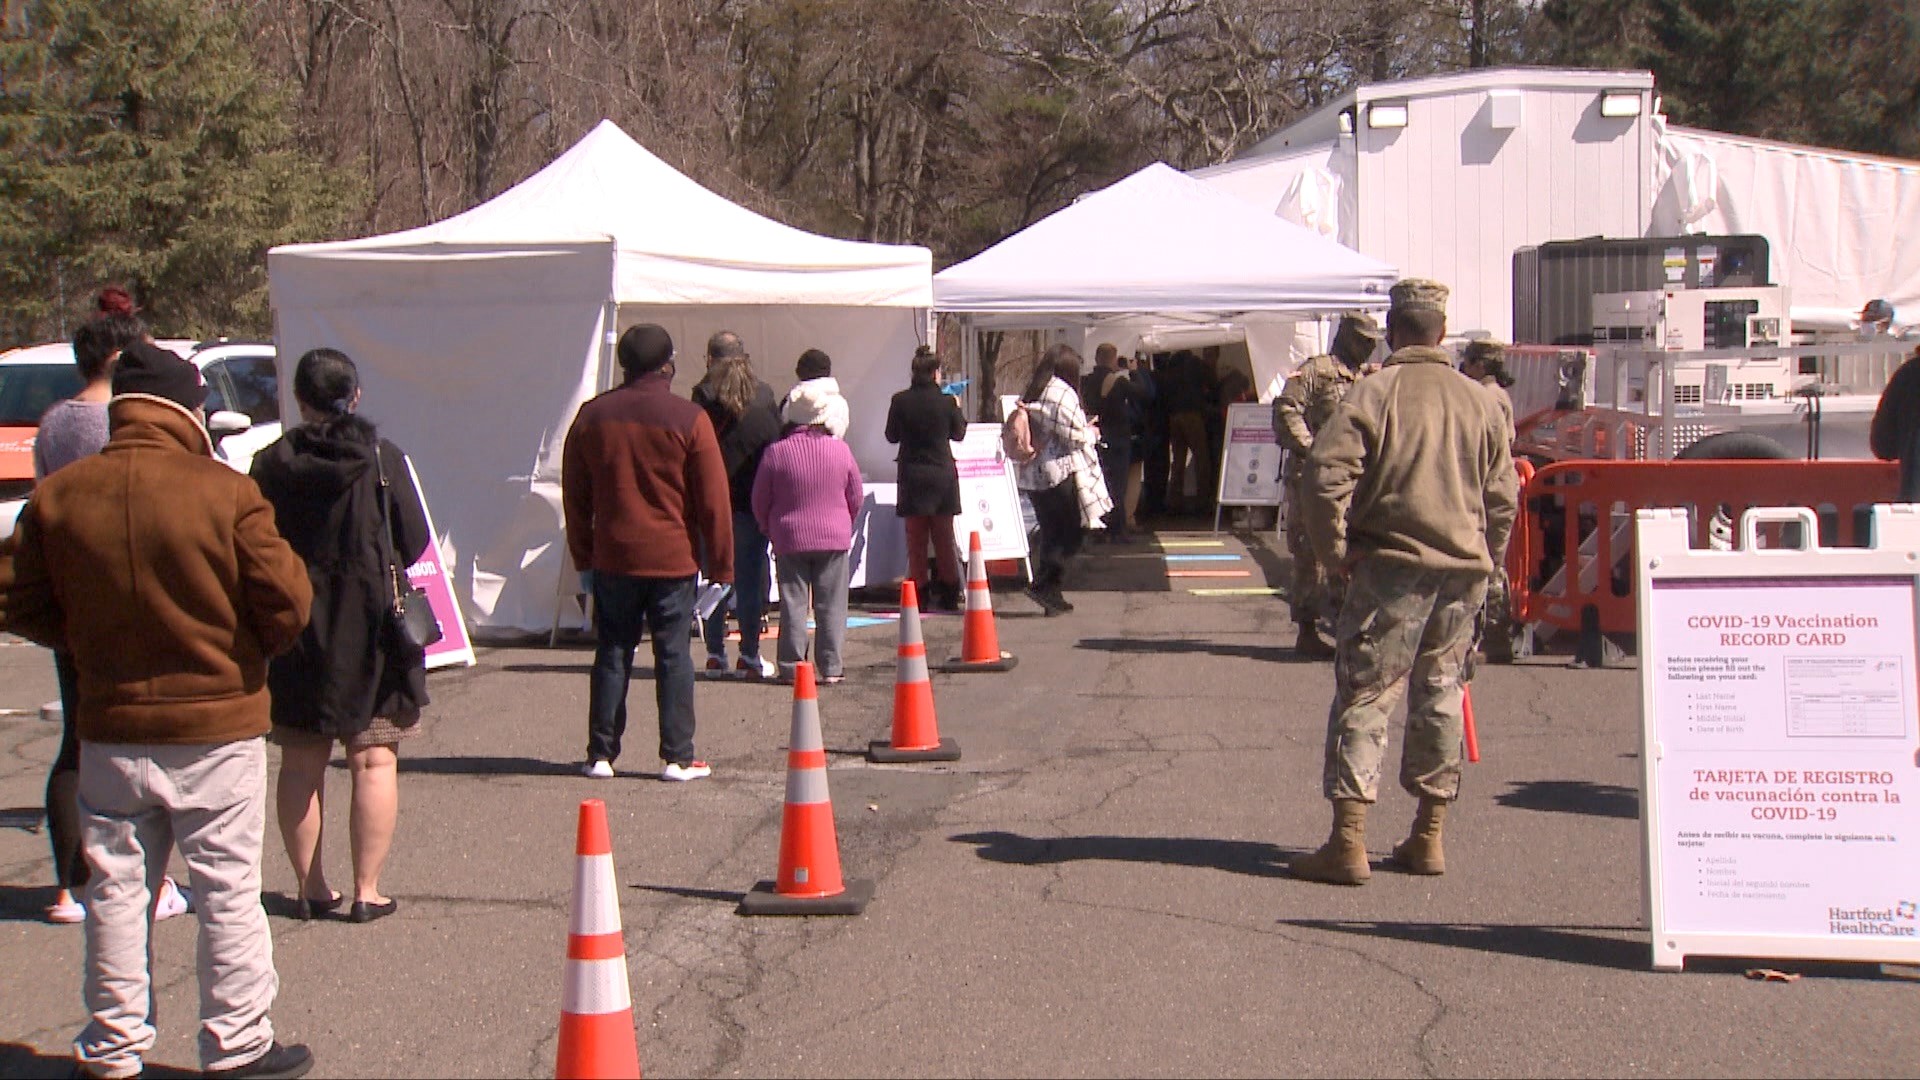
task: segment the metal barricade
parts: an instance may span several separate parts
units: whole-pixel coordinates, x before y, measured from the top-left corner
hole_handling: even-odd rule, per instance
[[[1623,636],[1636,632],[1632,523],[1636,510],[1655,507],[1688,509],[1694,547],[1711,545],[1716,515],[1727,529],[1750,507],[1804,506],[1817,512],[1821,546],[1865,546],[1869,506],[1896,500],[1899,470],[1896,463],[1852,460],[1788,461],[1759,460],[1621,461],[1583,460],[1547,464],[1522,481],[1520,509],[1507,561],[1513,618],[1529,627]],[[1771,525],[1760,531],[1764,546],[1790,546],[1779,530],[1798,526]]]

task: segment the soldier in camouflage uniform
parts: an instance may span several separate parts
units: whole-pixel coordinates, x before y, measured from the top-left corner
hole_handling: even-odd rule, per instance
[[[1330,591],[1326,568],[1316,559],[1304,528],[1300,485],[1315,438],[1359,376],[1360,366],[1371,356],[1382,335],[1373,317],[1357,312],[1343,317],[1332,341],[1330,353],[1310,357],[1287,381],[1273,404],[1276,441],[1288,451],[1283,479],[1288,508],[1286,539],[1292,565],[1292,586],[1289,598],[1292,618],[1298,629],[1295,651],[1311,659],[1331,659],[1335,648],[1318,635],[1318,616],[1339,610]]]
[[[1334,700],[1330,712],[1323,782],[1335,816],[1327,844],[1290,862],[1291,872],[1306,880],[1358,886],[1370,877],[1364,827],[1369,806],[1375,802],[1390,720],[1403,696],[1408,704],[1399,783],[1419,800],[1412,832],[1389,856],[1389,864],[1413,874],[1444,873],[1441,833],[1447,805],[1458,796],[1462,742],[1462,675],[1489,574],[1504,554],[1517,506],[1517,484],[1504,420],[1482,387],[1457,375],[1444,348],[1446,288],[1434,282],[1410,279],[1393,286],[1386,333],[1392,351],[1380,372],[1357,383],[1316,439],[1304,485],[1303,515],[1315,551],[1333,573],[1350,578],[1337,626]]]
[[[1460,369],[1464,375],[1484,386],[1501,414],[1511,442],[1516,437],[1515,412],[1509,389],[1516,381],[1505,365],[1505,345],[1495,340],[1474,340],[1463,351]],[[1489,577],[1487,596],[1478,625],[1476,637],[1482,644],[1488,657],[1498,662],[1507,663],[1514,659],[1513,630],[1508,576],[1503,561]]]

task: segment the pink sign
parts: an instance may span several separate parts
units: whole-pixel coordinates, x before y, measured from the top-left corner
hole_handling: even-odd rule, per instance
[[[472,666],[476,659],[471,640],[452,590],[425,493],[410,458],[407,463],[426,516],[430,535],[435,538],[420,560],[406,569],[409,584],[426,592],[432,609],[441,626],[443,638],[427,650],[426,665],[429,670],[457,664]]]

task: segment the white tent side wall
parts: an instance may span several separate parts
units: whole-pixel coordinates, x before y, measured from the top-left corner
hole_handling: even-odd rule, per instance
[[[558,486],[561,447],[574,411],[603,384],[615,247],[605,242],[464,250],[442,246],[402,251],[328,250],[329,244],[278,249],[269,255],[270,281],[275,300],[283,414],[293,417],[292,376],[299,355],[319,346],[338,348],[356,360],[363,384],[363,413],[412,458],[432,507],[459,603],[476,626],[544,630],[550,626],[563,562]]]
[[[1651,223],[1653,235],[1757,233],[1768,237],[1771,280],[1786,287],[1797,319],[1815,318],[1844,325],[1872,297],[1890,300],[1902,325],[1920,322],[1920,246],[1911,242],[1920,218],[1920,163],[1801,147],[1672,126],[1661,138],[1663,168]]]
[[[834,376],[848,402],[852,419],[846,438],[868,482],[893,483],[897,448],[884,439],[884,424],[892,396],[910,385],[910,362],[916,348],[927,341],[927,314],[925,308],[780,305],[679,305],[621,304],[618,316],[619,330],[644,321],[659,324],[673,336],[677,356],[674,393],[687,397],[705,373],[704,350],[710,334],[723,329],[737,332],[748,350],[754,372],[781,397],[797,381],[794,369],[800,353],[817,347],[831,355]]]
[[[1531,86],[1499,90],[1465,90],[1408,98],[1405,127],[1373,128],[1363,115],[1355,134],[1358,217],[1351,242],[1360,251],[1400,267],[1405,276],[1433,278],[1451,286],[1449,329],[1454,332],[1485,331],[1502,340],[1512,340],[1512,255],[1520,247],[1591,236],[1637,237],[1646,233],[1651,167],[1646,100],[1637,117],[1612,118],[1600,115],[1602,92],[1591,85]],[[1519,117],[1515,127],[1497,126],[1494,93],[1515,95]]]
[[[1234,161],[1193,171],[1190,175],[1280,217],[1351,247],[1350,239],[1343,233],[1350,232],[1353,219],[1352,150],[1350,137],[1339,141],[1277,152],[1268,156]]]

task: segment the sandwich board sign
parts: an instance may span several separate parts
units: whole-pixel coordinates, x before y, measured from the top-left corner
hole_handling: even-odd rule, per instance
[[[411,460],[407,458],[407,465],[427,520],[429,536],[433,539],[420,559],[406,569],[405,574],[410,585],[421,589],[427,594],[431,608],[442,629],[443,638],[427,648],[425,666],[430,670],[455,665],[474,666],[476,659],[474,647],[447,574],[446,564],[424,491]]]
[[[1735,550],[1692,550],[1685,509],[1638,510],[1635,547],[1642,702],[1642,816],[1646,901],[1655,969],[1680,970],[1689,955],[1920,963],[1920,735],[1916,735],[1916,584],[1920,570],[1920,506],[1874,506],[1870,548],[1819,548],[1817,518],[1807,508],[1755,509],[1741,518],[1742,542]],[[1799,546],[1761,547],[1764,534],[1777,543],[1798,533]]]
[[[1279,506],[1283,498],[1282,471],[1283,452],[1276,440],[1272,408],[1265,404],[1236,402],[1228,406],[1216,495],[1214,531],[1219,531],[1221,508],[1228,506]]]
[[[952,445],[961,493],[961,512],[954,521],[962,574],[966,574],[970,534],[977,531],[981,537],[983,557],[988,560],[1025,560],[1029,554],[1027,538],[1013,466],[1001,449],[999,423],[971,423],[963,440]]]

